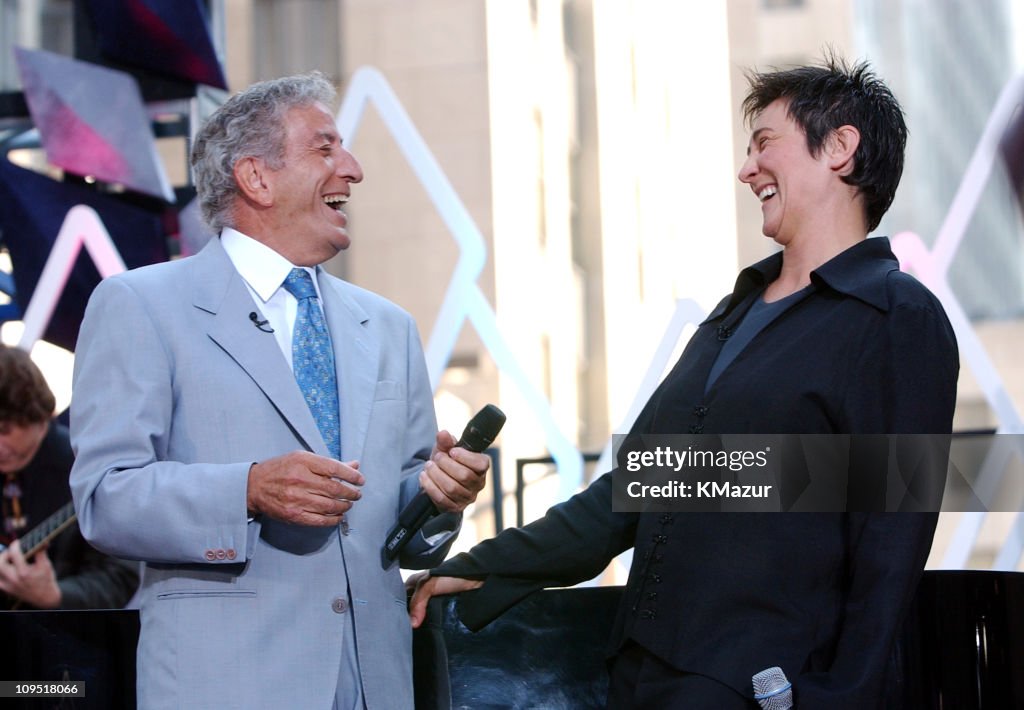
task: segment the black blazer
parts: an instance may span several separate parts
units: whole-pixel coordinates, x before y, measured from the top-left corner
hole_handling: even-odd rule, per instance
[[[792,682],[798,708],[870,708],[879,704],[891,647],[927,557],[938,515],[931,513],[613,513],[609,473],[578,495],[548,511],[545,517],[522,529],[509,530],[448,561],[432,573],[487,580],[460,605],[466,626],[478,628],[536,588],[574,584],[597,575],[618,553],[635,546],[627,588],[611,633],[612,651],[630,637],[678,669],[712,676],[752,698],[751,675],[769,666],[780,665]],[[950,433],[959,365],[954,334],[937,299],[913,278],[901,272],[885,238],[858,243],[812,273],[812,292],[758,333],[705,394],[706,377],[723,344],[755,296],[780,273],[779,253],[740,272],[735,288],[696,331],[677,364],[648,401],[630,433],[857,433]]]

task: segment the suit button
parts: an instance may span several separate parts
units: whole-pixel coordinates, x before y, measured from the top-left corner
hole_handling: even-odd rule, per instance
[[[216,558],[216,554],[214,550],[208,549],[205,553],[205,558],[209,561],[214,561]]]
[[[228,549],[226,552],[226,556],[228,560],[232,560],[236,559],[237,554],[235,550],[233,549]]]
[[[343,598],[339,597],[332,600],[332,610],[336,613],[340,614],[344,613],[347,609],[347,601]]]

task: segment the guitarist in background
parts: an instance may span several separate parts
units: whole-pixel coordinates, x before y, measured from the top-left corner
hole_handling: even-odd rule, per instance
[[[55,399],[42,374],[25,351],[0,345],[0,482],[2,486],[2,526],[0,536],[0,609],[21,608],[52,609],[122,608],[133,595],[138,583],[137,566],[99,553],[83,539],[76,523],[70,524],[45,546],[27,559],[18,540],[45,522],[45,530],[58,527],[64,516],[47,520],[72,500],[67,480],[74,459],[67,428],[52,419]]]

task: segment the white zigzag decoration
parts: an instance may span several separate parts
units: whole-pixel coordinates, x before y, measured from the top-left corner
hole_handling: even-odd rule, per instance
[[[43,334],[50,321],[83,245],[103,278],[125,271],[126,267],[118,251],[98,214],[90,207],[78,204],[69,210],[51,250],[24,315],[24,328],[18,347],[28,352]]]

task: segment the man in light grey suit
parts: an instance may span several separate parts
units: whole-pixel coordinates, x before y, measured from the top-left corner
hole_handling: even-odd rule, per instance
[[[357,160],[343,148],[330,112],[335,89],[316,73],[256,84],[218,108],[196,138],[192,159],[203,216],[220,235],[193,257],[128,272],[103,281],[91,297],[77,344],[71,435],[77,456],[71,482],[82,532],[99,550],[147,562],[141,592],[141,634],[138,652],[138,699],[140,708],[400,708],[412,706],[411,635],[398,567],[382,568],[381,544],[400,510],[422,488],[442,510],[406,548],[401,566],[421,569],[440,563],[459,528],[460,512],[482,488],[489,458],[457,448],[449,432],[437,433],[430,388],[416,329],[409,315],[384,299],[326,274],[319,265],[349,245],[344,204],[363,175]],[[311,305],[327,327],[338,405],[325,426],[295,379],[304,355],[291,341]],[[312,276],[317,295],[302,306],[283,283],[296,268]],[[340,430],[340,456],[329,454]]]

